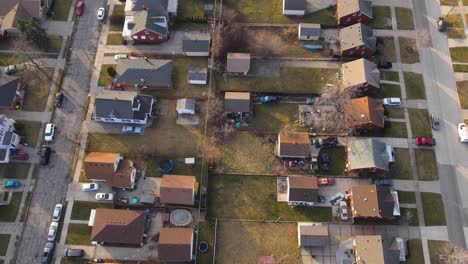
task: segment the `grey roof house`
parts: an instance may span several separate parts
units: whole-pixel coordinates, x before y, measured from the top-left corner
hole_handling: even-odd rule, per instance
[[[201,85],[205,85],[207,84],[208,74],[208,70],[207,68],[203,68],[193,67],[189,69],[188,76],[188,83],[191,84]]]
[[[303,222],[298,222],[298,245],[302,247],[329,247],[329,239],[328,226],[315,223]]]
[[[365,139],[355,140],[350,142],[347,147],[347,168],[348,172],[355,172],[361,175],[370,173],[381,174],[390,170],[389,165],[392,162],[394,162],[394,152],[393,147],[389,146],[382,142],[374,139],[369,138]]]
[[[225,95],[224,105],[224,109],[226,113],[250,113],[251,111],[251,93],[249,92],[226,92]]]
[[[143,59],[136,59],[120,60],[117,62],[115,79],[114,80],[114,84],[119,87],[157,88],[172,88],[172,75],[174,67],[173,61],[167,60],[146,59],[142,58]]]
[[[373,34],[373,30],[361,23],[359,23],[340,29],[339,35],[340,47],[340,55],[346,57],[359,57],[363,58],[372,56],[376,50],[376,38]]]
[[[246,75],[249,72],[250,68],[250,59],[251,61],[250,53],[228,53],[227,56],[227,64],[226,69],[227,73],[242,74]]]
[[[320,38],[321,34],[321,28],[320,24],[308,23],[301,23],[299,24],[298,33],[298,39],[301,40],[317,40]]]
[[[152,0],[132,0],[130,1],[126,1],[124,10],[126,15],[131,15],[136,12],[141,11],[146,9],[153,13],[157,15],[165,16],[169,15],[172,16],[176,16],[177,14],[178,0],[160,0],[156,1]]]
[[[20,99],[21,93],[20,91],[21,87],[21,82],[19,78],[17,77],[10,76],[6,75],[0,77],[0,109],[15,109],[16,107],[16,102]]]
[[[94,120],[96,121],[112,123],[147,124],[148,120],[152,114],[154,100],[152,96],[140,95],[136,92],[124,91],[117,91],[105,90],[95,98],[95,103]]]
[[[209,56],[210,44],[211,38],[210,33],[204,32],[191,32],[189,33],[185,33],[183,38],[182,45],[182,50],[185,56]]]

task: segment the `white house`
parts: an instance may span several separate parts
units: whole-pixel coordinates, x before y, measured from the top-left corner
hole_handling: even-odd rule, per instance
[[[8,163],[10,160],[11,149],[12,150],[18,147],[20,142],[20,136],[14,133],[15,129],[14,125],[15,121],[3,115],[0,115],[0,163]]]
[[[191,99],[183,98],[185,99],[181,99],[177,100],[176,110],[178,114],[187,114],[194,115],[196,106],[195,100]]]
[[[283,15],[298,16],[303,16],[306,14],[307,4],[306,0],[283,0]]]
[[[287,179],[288,188],[287,189],[287,200],[289,205],[296,206],[311,206],[315,205],[318,201],[318,185],[317,178],[313,176],[289,176]]]

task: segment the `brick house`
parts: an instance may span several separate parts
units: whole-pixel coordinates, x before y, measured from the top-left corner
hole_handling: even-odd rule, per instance
[[[336,17],[338,24],[347,26],[348,25],[352,25],[358,23],[362,23],[366,24],[373,18],[372,7],[372,2],[368,0],[337,0],[336,11]]]
[[[132,44],[159,44],[165,42],[169,39],[169,27],[167,18],[163,16],[154,15],[147,10],[143,10],[134,13],[134,15],[126,16],[122,33],[122,37]]]
[[[352,89],[360,94],[366,94],[375,93],[379,90],[380,86],[380,72],[376,64],[366,59],[361,58],[347,63],[343,63],[341,68],[342,76],[343,87],[346,89]]]
[[[351,215],[354,218],[379,219],[392,219],[400,215],[398,195],[396,191],[391,191],[390,187],[374,185],[357,185],[349,188]]]
[[[346,128],[350,131],[359,133],[363,132],[376,131],[380,131],[384,129],[384,109],[383,105],[381,101],[370,97],[362,97],[349,100],[344,105],[344,112],[345,122]]]
[[[86,157],[84,161],[84,168],[85,176],[88,180],[105,182],[109,186],[117,188],[126,188],[133,189],[135,185],[136,169],[133,164],[133,161],[122,158],[124,157],[119,153],[97,152],[91,152]]]
[[[376,39],[373,33],[372,29],[361,23],[359,23],[340,29],[339,33],[340,51],[340,55],[344,57],[353,57],[366,58],[371,56],[375,53],[376,49]]]
[[[394,152],[393,147],[372,138],[355,140],[348,143],[347,148],[347,162],[346,166],[348,173],[354,173],[358,175],[367,176],[371,175],[375,176],[379,176],[383,175],[390,170],[389,164],[395,161]]]

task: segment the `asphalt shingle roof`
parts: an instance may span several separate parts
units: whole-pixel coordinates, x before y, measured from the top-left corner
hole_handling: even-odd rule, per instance
[[[151,113],[152,97],[144,95],[137,95],[137,92],[121,91],[114,91],[106,90],[96,97],[95,104],[95,116],[102,118],[110,118],[113,116],[117,118],[124,119],[133,119],[144,120],[146,117],[146,115]],[[139,100],[140,106],[139,111],[135,111],[131,108],[133,108],[134,100]]]
[[[376,39],[373,33],[372,29],[361,23],[359,23],[340,29],[340,44],[342,50],[347,50],[352,48],[361,46],[363,45],[373,50],[377,49],[376,48]]]
[[[352,141],[348,145],[348,149],[349,169],[352,170],[370,168],[379,168],[388,172],[389,168],[389,155],[386,144],[377,140],[373,139],[361,139]]]
[[[117,62],[116,71],[115,83],[120,84],[133,84],[146,85],[144,84],[153,85],[157,85],[171,87],[172,79],[172,74],[174,66],[171,60],[138,59],[130,59],[128,60],[120,60]]]
[[[20,79],[16,77],[8,76],[3,76],[1,77],[0,78],[0,107],[10,107],[15,99],[18,86]]]
[[[210,44],[211,37],[209,33],[199,32],[201,33],[185,33],[184,36],[183,40],[182,47],[183,52],[209,52]]]

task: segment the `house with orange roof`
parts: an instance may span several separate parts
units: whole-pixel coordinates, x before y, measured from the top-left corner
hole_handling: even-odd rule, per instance
[[[136,169],[134,166],[133,161],[125,159],[123,157],[120,153],[98,152],[91,152],[86,157],[84,161],[84,168],[85,176],[88,180],[97,181],[102,181],[111,187],[128,189],[133,189],[135,185]]]

